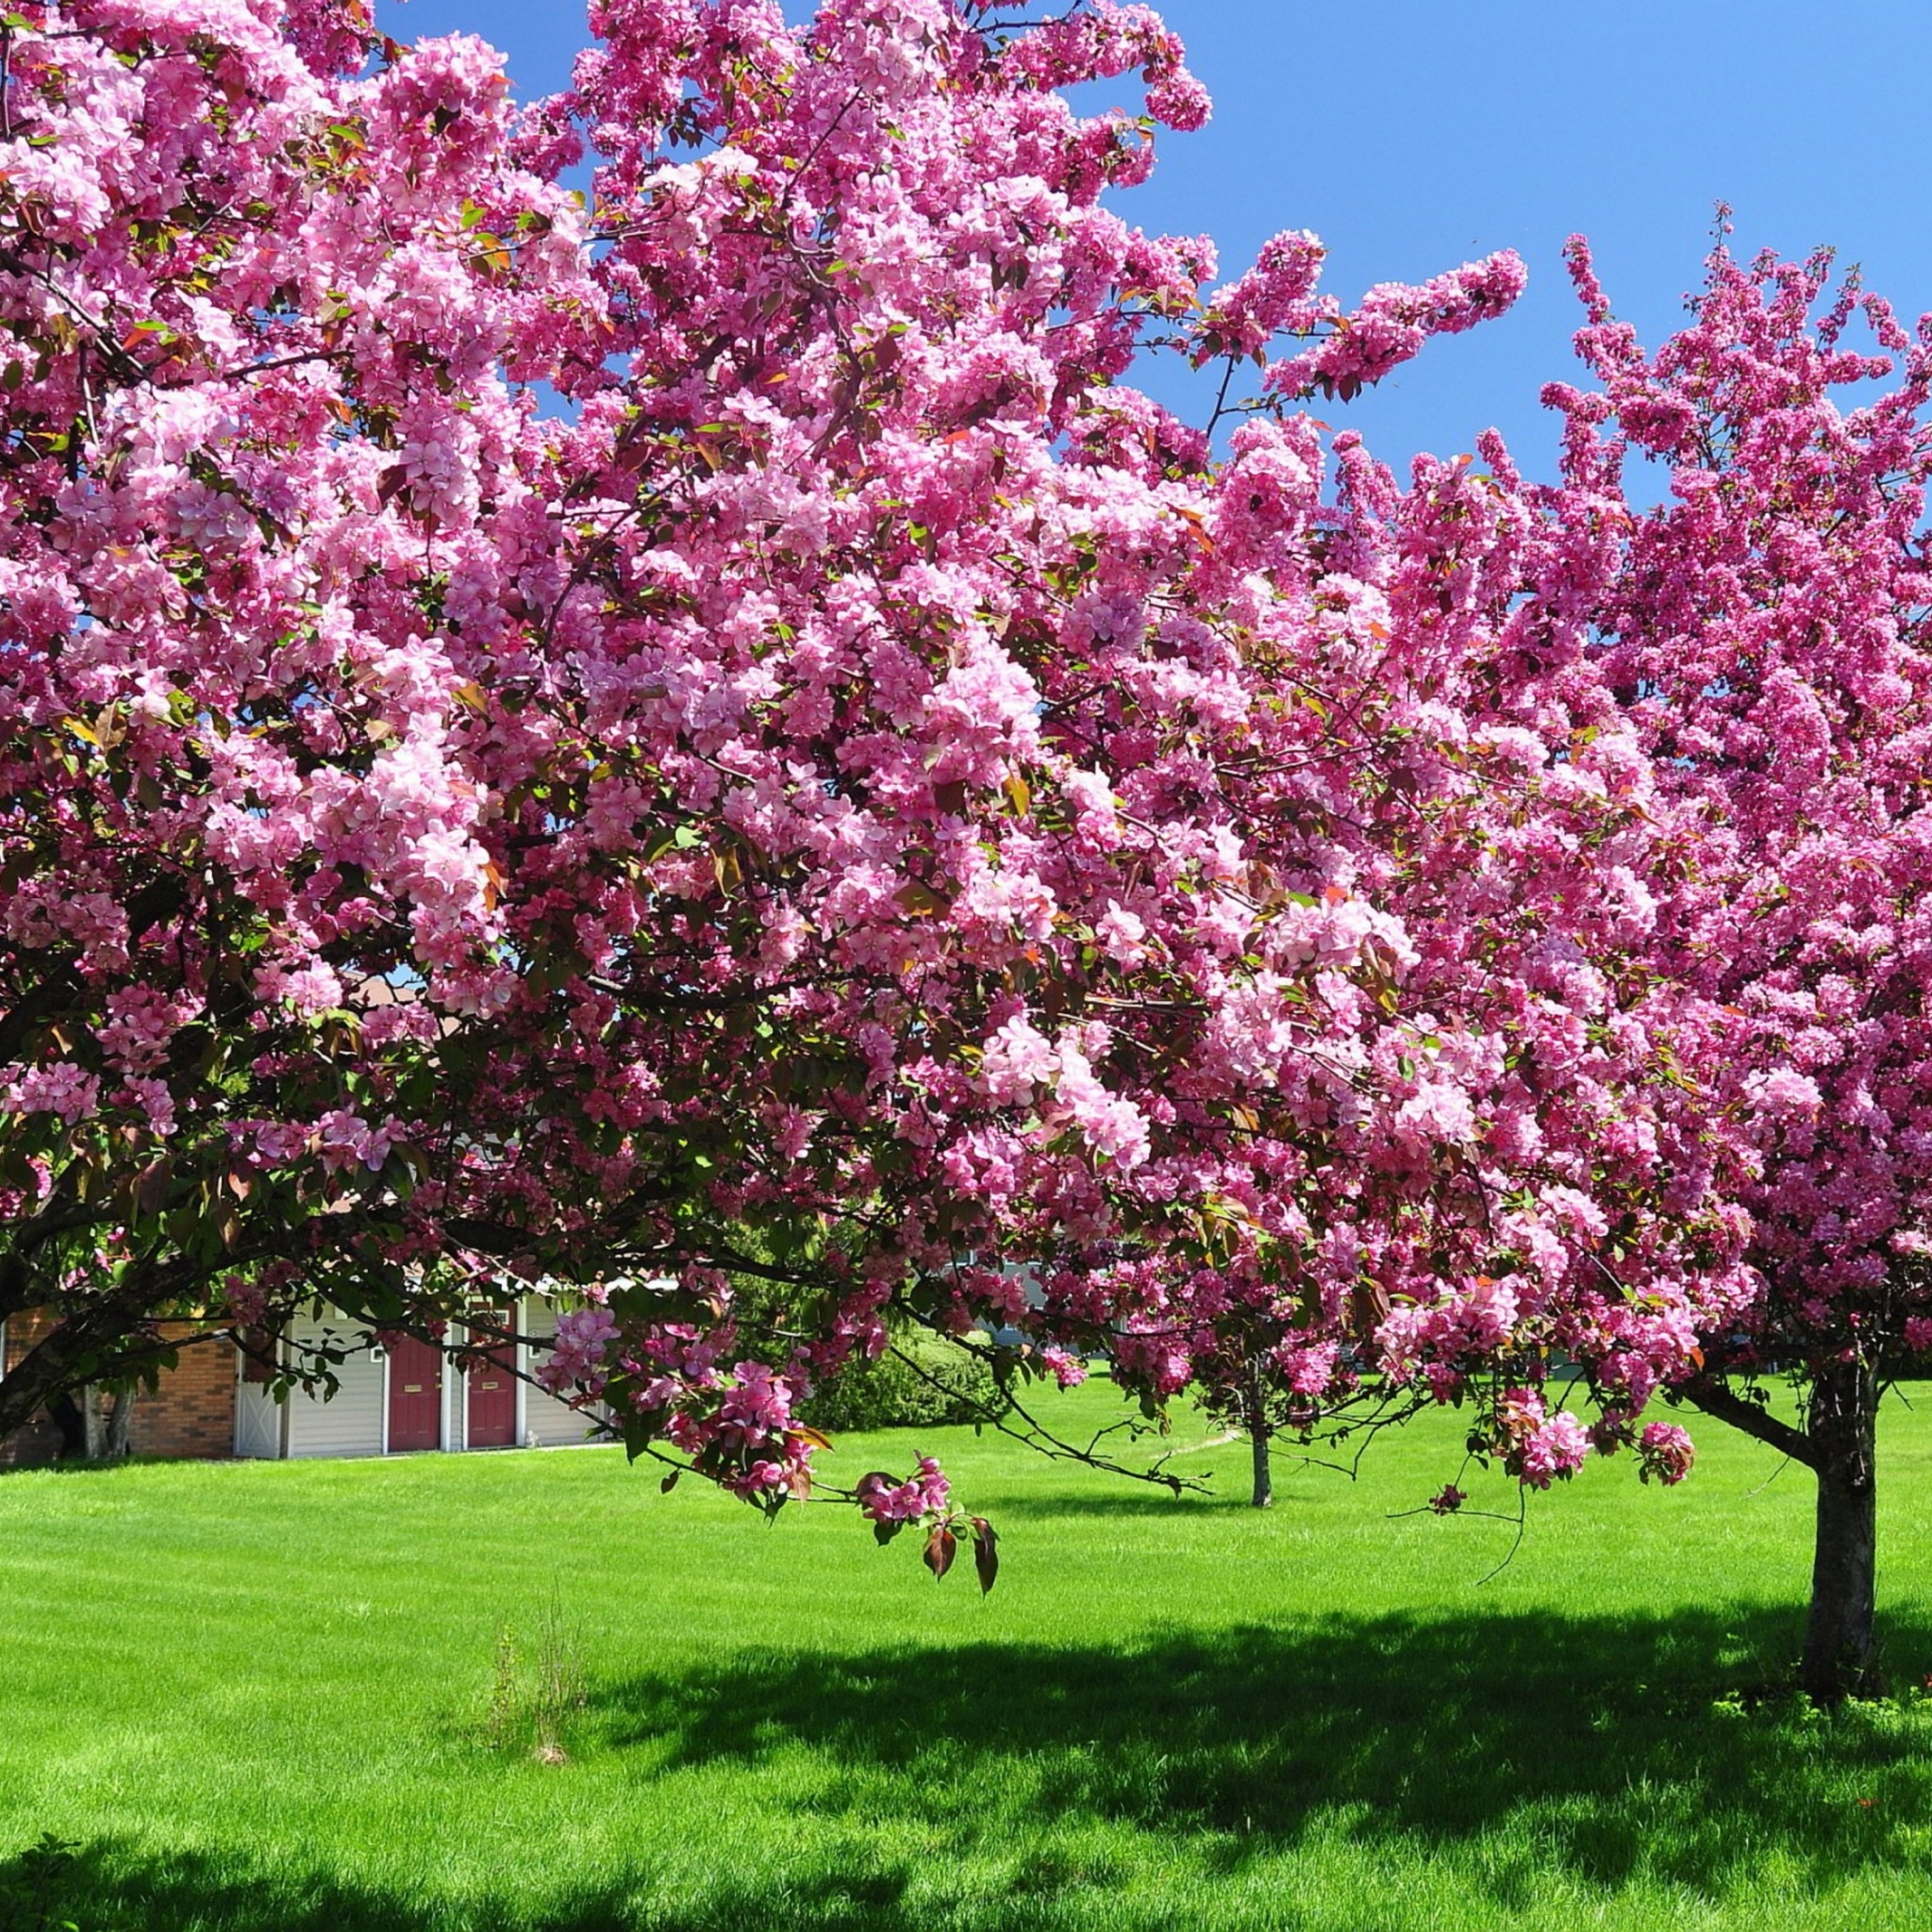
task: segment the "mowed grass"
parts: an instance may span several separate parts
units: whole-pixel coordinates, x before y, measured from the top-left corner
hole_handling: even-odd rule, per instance
[[[1790,1700],[1740,1699],[1794,1654],[1808,1556],[1809,1478],[1711,1424],[1694,1478],[1675,1493],[1641,1489],[1625,1462],[1534,1502],[1514,1562],[1486,1581],[1514,1535],[1500,1523],[1405,1516],[1458,1466],[1453,1416],[1379,1441],[1356,1483],[1280,1457],[1273,1513],[1244,1507],[1245,1445],[1195,1448],[1177,1466],[1216,1473],[1219,1499],[1169,1500],[963,1432],[846,1439],[830,1464],[848,1477],[935,1449],[1004,1537],[1000,1585],[982,1602],[967,1563],[935,1587],[908,1538],[882,1552],[844,1509],[788,1510],[775,1526],[689,1481],[670,1496],[606,1450],[324,1464],[159,1465],[0,1476],[0,1861],[47,1831],[71,1843],[55,1913],[92,1932],[537,1932],[1171,1927],[1364,1932],[1372,1928],[1879,1928],[1932,1925],[1932,1702],[1910,1690],[1932,1666],[1932,1405],[1885,1415],[1882,1589],[1894,1698],[1822,1720]],[[586,1694],[559,1733],[568,1762],[539,1762],[527,1723],[490,1725],[496,1641],[507,1624],[527,1661],[554,1610],[574,1632]],[[1099,1421],[1115,1399],[1104,1386],[1063,1400],[1073,1420]],[[1500,1478],[1476,1502],[1514,1508]]]

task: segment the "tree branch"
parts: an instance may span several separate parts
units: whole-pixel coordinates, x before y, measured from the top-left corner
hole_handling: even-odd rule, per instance
[[[1817,1472],[1821,1462],[1820,1453],[1806,1432],[1772,1415],[1766,1407],[1745,1399],[1724,1383],[1712,1382],[1685,1386],[1674,1391],[1684,1400],[1717,1420],[1724,1422]]]

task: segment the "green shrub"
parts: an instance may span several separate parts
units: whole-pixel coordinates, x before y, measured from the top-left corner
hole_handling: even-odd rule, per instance
[[[944,1339],[922,1333],[896,1338],[891,1347],[874,1361],[853,1360],[802,1407],[802,1418],[816,1427],[832,1431],[958,1424],[977,1421],[996,1405],[996,1391],[987,1364],[967,1350]]]

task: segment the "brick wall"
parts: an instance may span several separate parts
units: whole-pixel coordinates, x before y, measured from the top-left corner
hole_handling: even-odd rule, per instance
[[[132,1420],[131,1447],[135,1454],[170,1457],[228,1457],[234,1454],[236,1386],[236,1352],[231,1342],[220,1338],[183,1349],[176,1367],[162,1375],[158,1391],[139,1392]],[[178,1336],[192,1332],[185,1324],[162,1324],[163,1336]]]
[[[166,1457],[225,1457],[233,1455],[235,1403],[235,1350],[226,1340],[213,1340],[183,1349],[176,1368],[163,1374],[157,1391],[140,1390],[133,1415],[130,1446],[135,1454]],[[43,1414],[0,1444],[0,1465],[48,1461],[60,1453],[61,1436],[58,1425]],[[45,1318],[36,1313],[10,1318],[7,1324],[6,1359],[9,1369],[46,1329]],[[188,1324],[170,1324],[162,1325],[163,1336],[181,1336],[192,1331]]]

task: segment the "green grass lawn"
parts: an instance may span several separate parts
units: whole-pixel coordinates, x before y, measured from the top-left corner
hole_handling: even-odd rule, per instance
[[[690,1482],[670,1495],[609,1450],[316,1464],[159,1465],[0,1476],[0,1859],[48,1831],[70,1842],[56,1912],[89,1932],[593,1932],[593,1928],[1879,1928],[1932,1925],[1932,1697],[1857,1707],[1833,1720],[1726,1694],[1771,1678],[1795,1651],[1807,1556],[1809,1478],[1709,1424],[1693,1479],[1675,1493],[1641,1489],[1624,1462],[1536,1503],[1514,1563],[1485,1582],[1513,1533],[1496,1522],[1392,1517],[1456,1472],[1453,1417],[1379,1442],[1357,1483],[1280,1460],[1272,1515],[1243,1507],[1244,1445],[1192,1451],[1184,1465],[1216,1472],[1224,1499],[1172,1501],[958,1432],[846,1440],[832,1463],[848,1476],[933,1447],[1004,1535],[1000,1586],[982,1602],[967,1565],[936,1588],[908,1540],[881,1552],[845,1510],[791,1510],[774,1525]],[[1932,1405],[1889,1407],[1884,1427],[1882,1596],[1893,1684],[1912,1687],[1932,1666]],[[527,1698],[552,1618],[572,1631],[585,1695],[558,1734],[567,1762],[540,1762]],[[519,1650],[515,1694],[492,1692],[504,1626]],[[1104,1386],[1065,1401],[1083,1416],[1112,1401]],[[1500,1481],[1477,1500],[1512,1507]]]

